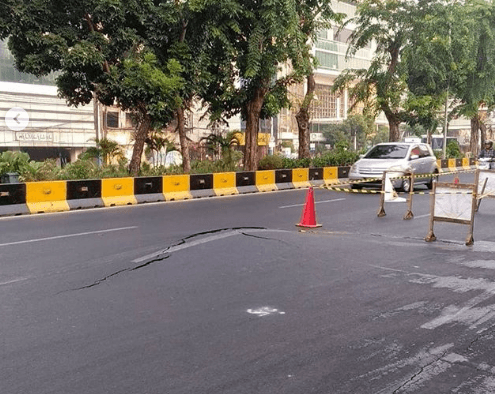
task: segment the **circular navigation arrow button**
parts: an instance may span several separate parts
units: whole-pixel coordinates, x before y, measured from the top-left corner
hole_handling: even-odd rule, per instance
[[[7,113],[5,117],[5,122],[7,126],[10,130],[16,131],[20,131],[26,128],[29,122],[29,116],[27,112],[23,108],[19,107],[15,107],[10,109]]]

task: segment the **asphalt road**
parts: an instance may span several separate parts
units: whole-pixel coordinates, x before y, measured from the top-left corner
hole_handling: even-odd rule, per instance
[[[436,243],[424,242],[428,230],[429,196],[415,195],[413,220],[404,221],[405,203],[386,203],[386,217],[376,217],[379,195],[338,193],[318,188],[315,192],[317,218],[322,228],[301,232],[293,225],[299,221],[306,191],[300,190],[11,218],[0,219],[0,331],[1,335],[0,394],[62,394],[147,393],[152,394],[355,393],[495,393],[495,302],[495,230],[495,200],[484,200],[475,220],[474,246],[464,246],[468,227],[455,224],[435,224]]]

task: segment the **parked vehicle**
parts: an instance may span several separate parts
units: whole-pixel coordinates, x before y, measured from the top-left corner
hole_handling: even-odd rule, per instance
[[[484,170],[495,169],[495,158],[487,157],[483,157],[485,158],[479,158],[478,161],[478,168],[482,170]]]
[[[373,147],[359,160],[351,167],[349,174],[349,180],[363,180],[370,179],[370,182],[352,184],[352,188],[359,188],[365,186],[377,186],[381,185],[381,179],[384,171],[393,171],[395,176],[401,176],[412,173],[417,174],[437,174],[439,172],[435,156],[432,149],[428,144],[418,143],[392,142],[394,143],[382,143]],[[398,179],[392,181],[395,188],[408,192],[411,188],[410,179]],[[415,184],[425,184],[431,190],[435,176],[422,178],[415,178]]]

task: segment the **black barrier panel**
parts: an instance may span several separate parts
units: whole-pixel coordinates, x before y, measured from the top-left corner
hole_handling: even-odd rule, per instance
[[[338,178],[347,178],[350,170],[350,167],[338,167]]]
[[[26,202],[26,185],[22,183],[16,184],[0,184],[0,205],[25,204]]]
[[[310,168],[309,171],[309,180],[323,180],[323,168]]]
[[[134,179],[134,195],[163,193],[163,177],[139,177]]]
[[[288,169],[278,169],[280,170],[275,170],[275,182],[276,184],[281,183],[288,183],[292,182],[292,170]]]
[[[458,168],[463,166],[462,161],[462,159],[456,159],[456,167]]]
[[[236,187],[245,186],[254,186],[255,184],[255,172],[239,172],[237,173],[236,174]]]
[[[191,175],[190,178],[190,190],[198,190],[213,189],[213,174],[202,174],[200,175]]]
[[[448,165],[448,159],[442,159],[441,162],[441,168],[446,168],[450,167]]]
[[[473,158],[469,158],[469,164],[470,166],[474,166],[476,164],[476,160]]]
[[[101,180],[75,180],[73,181],[67,181],[67,200],[83,199],[92,198],[101,198]]]

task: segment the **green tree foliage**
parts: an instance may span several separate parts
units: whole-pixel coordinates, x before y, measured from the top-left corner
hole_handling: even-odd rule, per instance
[[[329,125],[328,130],[324,131],[323,134],[329,144],[334,146],[343,141],[350,147],[354,147],[354,136],[355,136],[357,152],[371,145],[377,143],[377,129],[374,123],[374,117],[358,114],[353,114],[342,122]],[[380,140],[379,142],[384,142]]]
[[[449,119],[459,114],[472,118],[477,116],[480,104],[492,102],[493,66],[486,61],[488,57],[493,56],[491,46],[493,33],[490,11],[492,7],[489,2],[477,1],[440,3],[423,0],[417,2],[417,7],[414,12],[415,17],[411,32],[411,40],[402,53],[404,62],[408,68],[408,85],[410,92],[405,107],[409,112],[408,123],[422,125],[430,134],[445,123],[443,106],[448,98],[451,105]],[[477,137],[477,126],[472,135]]]
[[[483,144],[486,138],[486,126],[484,122],[485,114],[479,110],[483,105],[489,112],[495,107],[495,64],[493,60],[495,56],[495,5],[491,2],[487,2],[480,0],[470,0],[464,8],[464,20],[469,30],[469,38],[474,44],[470,45],[469,63],[466,68],[466,77],[462,83],[454,85],[454,94],[461,103],[453,112],[462,115],[471,119],[471,133],[470,150],[476,157],[480,148],[478,132],[481,129],[481,143]]]
[[[356,28],[350,36],[348,56],[352,56],[360,49],[367,47],[372,41],[376,43],[376,51],[369,68],[363,69],[346,70],[335,80],[334,91],[348,89],[354,106],[360,103],[364,103],[366,109],[376,116],[382,110],[389,123],[389,141],[398,141],[400,137],[399,126],[405,116],[403,101],[404,95],[407,90],[407,69],[401,61],[401,52],[408,42],[415,3],[403,0],[393,1],[371,0],[365,0],[357,4],[357,16],[345,22],[355,24]]]
[[[91,147],[81,154],[81,159],[85,160],[94,158],[102,160],[104,165],[108,165],[115,159],[121,159],[125,156],[121,146],[116,142],[110,139],[106,138],[100,138],[102,139],[95,138],[96,147]]]
[[[259,1],[251,0],[232,0],[229,25],[224,38],[224,51],[229,51],[232,61],[230,65],[225,65],[223,72],[226,77],[223,82],[212,86],[210,106],[214,117],[229,116],[240,113],[246,124],[246,139],[244,165],[244,170],[255,170],[257,165],[257,139],[260,119],[272,116],[284,106],[288,106],[287,85],[302,81],[303,75],[307,75],[311,62],[308,53],[307,36],[301,31],[300,20],[297,8],[298,0],[288,0]],[[280,69],[290,61],[290,68]]]
[[[300,22],[300,27],[303,34],[307,37],[308,55],[312,55],[311,46],[317,41],[317,34],[319,30],[331,28],[331,21],[341,21],[344,15],[334,13],[331,6],[331,2],[327,0],[308,0],[306,1],[297,1],[296,4]],[[302,101],[298,104],[298,109],[295,116],[298,125],[299,149],[298,153],[300,159],[306,158],[310,159],[310,107],[313,100],[316,86],[314,71],[317,67],[315,59],[311,59],[306,75],[306,92]]]
[[[53,71],[58,71],[57,83],[60,96],[65,98],[69,104],[74,106],[88,104],[94,97],[105,105],[117,105],[136,114],[138,124],[130,170],[133,175],[137,174],[146,137],[154,124],[166,125],[172,118],[175,110],[180,103],[176,92],[182,87],[181,66],[175,59],[156,56],[155,45],[157,20],[170,17],[164,8],[171,8],[169,3],[155,5],[153,1],[121,0],[83,0],[76,2],[57,0],[47,2],[24,0],[17,0],[7,4],[9,11],[0,15],[0,38],[9,37],[9,47],[14,55],[17,68],[21,71],[43,76]],[[161,40],[168,40],[167,29],[160,32]]]

